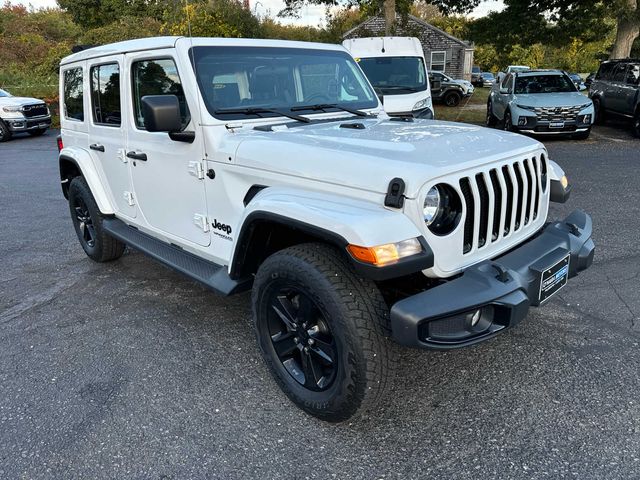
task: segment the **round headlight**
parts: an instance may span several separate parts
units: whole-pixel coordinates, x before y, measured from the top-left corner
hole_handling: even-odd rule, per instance
[[[437,235],[447,235],[453,231],[459,223],[462,213],[462,203],[460,197],[454,188],[447,184],[441,183],[431,188],[425,197],[423,208],[424,222],[431,232]]]
[[[425,198],[423,207],[424,221],[427,226],[431,225],[436,218],[440,209],[440,205],[441,199],[440,192],[437,186],[433,186],[428,192]]]

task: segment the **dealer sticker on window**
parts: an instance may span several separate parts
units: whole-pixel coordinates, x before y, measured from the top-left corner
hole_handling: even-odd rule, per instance
[[[561,289],[566,284],[568,279],[570,255],[567,256],[554,265],[542,272],[541,278],[539,299],[540,303],[544,302]]]

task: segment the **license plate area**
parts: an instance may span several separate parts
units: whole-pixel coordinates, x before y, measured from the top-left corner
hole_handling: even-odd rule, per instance
[[[538,299],[538,303],[541,304],[549,299],[563,287],[567,284],[569,273],[569,268],[570,256],[568,253],[565,257],[540,273],[540,287]]]
[[[560,129],[564,128],[565,124],[565,122],[563,121],[561,122],[550,122],[549,127],[550,128],[556,129]]]

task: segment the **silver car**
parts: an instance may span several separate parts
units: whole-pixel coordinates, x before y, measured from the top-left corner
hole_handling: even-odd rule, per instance
[[[487,105],[487,126],[501,125],[506,131],[517,131],[530,134],[549,135],[565,134],[578,139],[588,139],[594,119],[594,108],[591,100],[579,92],[573,81],[565,72],[557,70],[531,70],[506,74],[500,83],[496,82],[491,91]]]

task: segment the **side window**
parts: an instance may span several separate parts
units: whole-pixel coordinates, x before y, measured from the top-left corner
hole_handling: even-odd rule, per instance
[[[501,88],[509,88],[510,83],[513,75],[509,74],[504,77],[504,78],[501,85]]]
[[[141,98],[147,95],[175,95],[179,102],[183,129],[187,126],[190,120],[190,114],[175,62],[171,59],[155,59],[151,60],[140,61],[132,63],[133,106],[136,126],[140,129],[144,129],[144,119],[142,115]],[[233,83],[229,83],[230,89]]]
[[[440,71],[444,72],[446,64],[446,52],[442,51],[435,51],[431,53],[431,71]]]
[[[626,73],[626,64],[618,64],[618,65],[613,74],[612,81],[619,82],[623,82],[625,81]]]
[[[83,86],[83,69],[80,67],[65,70],[63,76],[64,80],[63,93],[64,97],[63,100],[64,114],[65,118],[84,122]]]
[[[640,78],[640,64],[631,64],[633,65],[629,65],[626,76],[626,83],[632,85],[637,85]]]
[[[615,65],[616,64],[608,63],[602,63],[599,70],[596,75],[596,79],[601,80],[610,80],[611,74]]]
[[[120,82],[119,69],[119,65],[117,63],[94,66],[90,68],[92,112],[94,123],[102,125],[117,127],[121,124]]]

